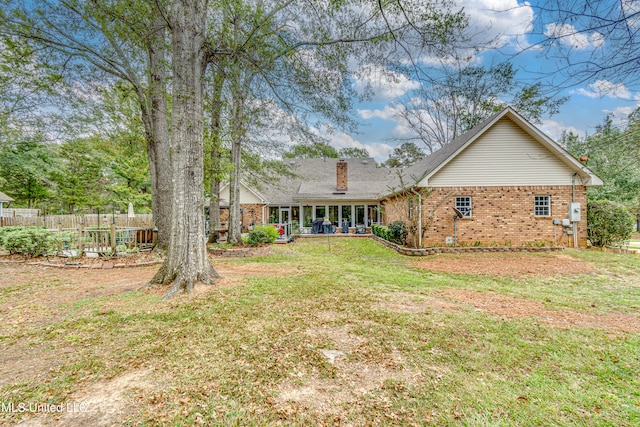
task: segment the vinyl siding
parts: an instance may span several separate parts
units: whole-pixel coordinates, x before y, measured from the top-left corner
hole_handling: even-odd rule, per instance
[[[253,192],[247,189],[247,187],[240,183],[240,204],[263,204],[262,200],[257,197]],[[220,194],[220,198],[228,201],[230,200],[229,187],[227,184],[221,190]]]
[[[530,186],[549,185],[570,185],[573,172],[570,167],[560,160],[556,156],[509,119],[503,118],[460,153],[450,162],[437,172],[427,181],[423,179],[422,185],[435,187],[450,186],[503,186],[526,185]]]

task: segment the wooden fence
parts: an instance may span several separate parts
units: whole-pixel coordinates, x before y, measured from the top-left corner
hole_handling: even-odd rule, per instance
[[[119,227],[112,223],[107,227],[96,228],[91,226],[86,228],[81,224],[76,230],[59,230],[59,232],[66,232],[69,237],[68,245],[68,249],[76,249],[78,253],[93,253],[102,254],[109,253],[114,254],[120,251],[129,250],[135,248],[142,250],[154,248],[157,235],[153,228]]]
[[[126,214],[84,214],[82,215],[47,215],[26,217],[16,216],[0,218],[0,226],[38,226],[56,230],[71,229],[76,229],[81,226],[86,227],[91,227],[108,228],[112,223],[117,227],[154,228],[154,223],[152,214],[136,214],[135,217],[130,217]]]

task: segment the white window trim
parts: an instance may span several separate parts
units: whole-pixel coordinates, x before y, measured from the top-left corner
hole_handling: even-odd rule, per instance
[[[551,196],[549,195],[540,194],[534,196],[534,216],[537,217],[550,217],[551,215]],[[546,198],[546,205],[539,205],[537,204],[538,198],[544,198],[542,197]],[[538,208],[546,208],[547,212],[546,214],[538,214],[537,212]]]
[[[472,196],[455,196],[455,207],[461,211],[464,214],[463,218],[472,218],[473,216],[473,200]],[[458,199],[460,198],[464,198],[469,200],[469,206],[466,206],[458,205]]]

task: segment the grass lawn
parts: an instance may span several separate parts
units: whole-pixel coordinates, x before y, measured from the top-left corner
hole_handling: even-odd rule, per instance
[[[0,403],[0,425],[27,421],[35,425],[302,425],[312,425],[619,426],[640,426],[640,256],[568,250],[558,254],[478,254],[429,257],[440,264],[472,265],[490,260],[507,263],[511,257],[525,266],[520,273],[458,273],[429,268],[429,260],[403,257],[368,239],[312,239],[275,247],[271,256],[213,261],[226,278],[222,284],[162,303],[162,292],[135,289],[154,273],[155,266],[121,270],[141,282],[125,286],[126,277],[100,279],[99,273],[0,265]],[[21,404],[82,404],[81,411],[50,414],[6,411]],[[551,262],[584,266],[564,272],[533,271],[526,266]],[[84,276],[86,285],[74,284],[74,274]]]

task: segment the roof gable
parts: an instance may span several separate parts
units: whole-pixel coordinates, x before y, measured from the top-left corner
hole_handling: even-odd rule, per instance
[[[14,201],[14,199],[5,194],[1,192],[0,193],[0,202],[9,202]]]
[[[422,186],[437,185],[441,186],[452,185],[559,185],[571,183],[571,175],[577,173],[584,185],[602,185],[602,181],[587,168],[575,159],[558,144],[530,123],[509,106],[489,118],[405,171],[406,176],[413,177],[416,185]],[[479,140],[484,140],[476,147],[484,150],[476,150],[461,162],[453,162]],[[479,181],[477,177],[486,176],[488,170],[504,172],[501,177],[498,172],[493,180]],[[551,170],[554,174],[541,181],[543,169]],[[452,177],[457,171],[457,178],[449,182],[441,178]],[[518,155],[519,162],[513,162],[514,150]],[[497,127],[502,127],[502,136],[496,131]],[[511,123],[511,130],[507,129],[506,123]],[[443,169],[452,167],[448,174]],[[468,167],[466,175],[464,166]],[[440,179],[432,179],[439,175]]]

